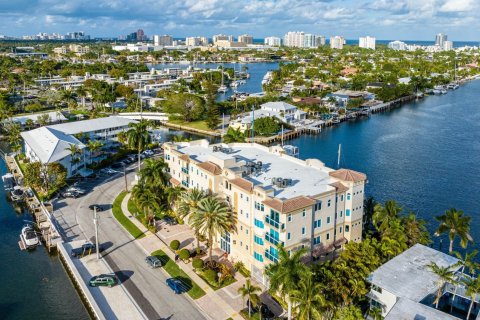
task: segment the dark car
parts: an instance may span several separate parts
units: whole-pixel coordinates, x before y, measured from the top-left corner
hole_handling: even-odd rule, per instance
[[[100,205],[96,204],[93,204],[89,206],[89,209],[93,211],[95,208],[97,212],[103,211],[103,209]]]
[[[177,294],[180,294],[188,290],[185,289],[187,289],[184,283],[178,279],[172,278],[170,278],[166,280],[166,284]]]
[[[168,216],[164,218],[164,221],[169,225],[177,225],[178,223],[176,219]]]
[[[262,319],[266,320],[275,319],[275,317],[274,313],[270,310],[266,304],[262,303],[261,304],[261,311]]]
[[[86,243],[81,246],[82,247],[72,249],[71,252],[71,256],[74,257],[80,257],[91,254],[96,253],[96,245],[92,243]],[[103,249],[100,245],[100,253]]]
[[[162,265],[161,261],[155,256],[147,256],[145,260],[149,266],[151,266],[153,268],[161,267]]]
[[[95,276],[90,279],[89,284],[89,285],[93,287],[100,286],[106,286],[111,287],[117,284],[119,282],[118,281],[117,277],[113,275],[109,275],[101,274],[102,275]]]
[[[116,169],[118,169],[123,168],[124,164],[123,162],[118,162],[113,164],[112,163],[111,168]]]

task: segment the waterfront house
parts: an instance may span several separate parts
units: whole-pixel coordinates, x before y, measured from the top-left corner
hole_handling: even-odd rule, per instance
[[[328,94],[327,97],[333,97],[341,107],[346,107],[349,101],[358,99],[371,100],[375,99],[375,94],[365,91],[342,90],[338,90],[338,91]]]
[[[371,289],[367,296],[370,300],[371,308],[380,307],[385,320],[409,319],[442,320],[460,319],[444,311],[450,311],[451,298],[456,289],[448,283],[443,290],[438,309],[435,308],[434,301],[440,285],[439,278],[427,265],[434,263],[441,267],[450,267],[452,271],[456,271],[458,278],[461,266],[457,265],[459,260],[447,254],[417,243],[416,245],[382,265],[367,278],[371,285]],[[454,308],[459,312],[466,312],[471,300],[466,296],[464,287],[459,286],[456,292]]]
[[[31,114],[26,114],[10,118],[10,121],[20,124],[21,128],[24,129],[27,127],[27,123],[29,120],[33,121],[34,126],[35,125],[39,125],[39,118],[45,117],[48,123],[51,124],[63,122],[67,120],[67,119],[63,114],[63,113],[55,111],[52,111],[48,112],[35,113]],[[7,119],[5,122],[8,121]]]
[[[360,242],[362,238],[362,227],[365,174],[347,169],[335,170],[327,167],[318,159],[301,160],[288,155],[282,147],[243,143],[223,144],[210,144],[206,139],[196,141],[164,144],[164,158],[169,167],[172,185],[188,188],[197,188],[215,193],[226,200],[238,217],[237,232],[218,235],[214,247],[224,252],[233,261],[242,261],[256,280],[266,284],[267,280],[264,275],[264,270],[267,265],[279,260],[277,246],[282,243],[289,252],[300,248],[307,248],[309,260],[315,260],[332,256],[336,250],[341,250],[344,244],[349,241]]]
[[[99,140],[104,142],[105,149],[109,147],[116,141],[118,133],[124,131],[128,130],[129,123],[136,121],[125,118],[115,116],[74,122],[70,122],[54,125],[42,127],[21,133],[24,143],[25,157],[33,162],[38,161],[45,164],[57,162],[63,165],[67,170],[68,177],[78,174],[87,176],[89,172],[85,168],[87,159],[90,155],[85,145],[81,140]],[[78,157],[78,161],[72,161],[71,153],[67,150],[72,144],[77,145],[81,153]]]

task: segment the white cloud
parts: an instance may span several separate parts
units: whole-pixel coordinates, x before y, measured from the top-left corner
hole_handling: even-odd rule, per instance
[[[471,0],[447,0],[440,8],[441,13],[442,12],[462,12],[466,11],[473,10],[473,1]]]

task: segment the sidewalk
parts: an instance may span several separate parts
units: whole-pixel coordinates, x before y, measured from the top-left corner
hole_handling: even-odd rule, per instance
[[[196,283],[206,292],[206,295],[196,300],[193,300],[203,312],[205,315],[214,320],[226,320],[227,318],[238,319],[243,319],[243,317],[236,311],[215,291],[198,276],[189,265],[186,264],[182,261],[178,261],[177,263],[180,268]],[[163,250],[174,262],[175,258],[175,255],[167,245],[138,221],[128,210],[128,201],[131,195],[129,192],[122,201],[121,208],[123,212],[146,236],[140,239],[136,239],[135,242],[143,249],[146,254],[149,254],[159,249]]]

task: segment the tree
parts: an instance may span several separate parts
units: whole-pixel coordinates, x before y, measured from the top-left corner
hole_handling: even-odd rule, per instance
[[[39,115],[36,120],[40,127],[41,126],[45,126],[50,123],[51,120],[49,115],[48,113],[44,113],[46,114]]]
[[[474,250],[470,253],[466,252],[465,257],[461,257],[463,256],[458,252],[454,252],[454,253],[459,260],[455,265],[456,267],[461,266],[461,271],[460,269],[461,274],[460,278],[464,278],[464,273],[466,268],[468,268],[469,272],[472,276],[475,276],[476,271],[480,268],[480,264],[479,263],[475,261],[475,258],[478,253],[478,250]],[[453,294],[450,312],[454,311],[453,310],[453,307],[454,301],[456,297],[458,285],[455,285],[455,289]]]
[[[81,158],[77,157],[81,154],[81,150],[78,146],[78,145],[72,143],[66,148],[64,149],[69,151],[71,155],[70,166],[70,173],[73,174],[75,164],[79,163]]]
[[[478,278],[467,278],[467,279],[464,283],[466,286],[466,293],[470,298],[471,296],[471,302],[468,311],[466,319],[470,318],[471,311],[474,304],[476,300],[478,294],[480,294],[480,278],[476,277]]]
[[[137,206],[144,211],[144,218],[147,223],[150,223],[150,218],[147,222],[147,215],[151,215],[155,210],[160,210],[162,206],[162,200],[158,194],[149,187],[141,183],[139,183],[133,187],[132,191],[132,195]]]
[[[204,114],[205,109],[202,99],[195,95],[186,93],[179,93],[170,95],[163,105],[163,111],[168,114],[173,119],[178,119],[184,121],[189,122],[201,119]]]
[[[402,218],[402,223],[405,234],[407,238],[407,242],[408,248],[418,243],[425,245],[429,244],[431,242],[429,233],[426,227],[426,221],[422,219],[418,219],[414,212],[410,212],[408,215]]]
[[[199,234],[207,239],[209,250],[209,260],[213,262],[212,254],[214,238],[219,234],[223,234],[226,232],[236,231],[235,227],[236,225],[236,215],[231,210],[228,204],[222,199],[213,196],[209,196],[199,201],[198,208],[191,219],[191,224],[194,229],[198,230]]]
[[[76,103],[76,101],[75,96],[71,90],[62,90],[61,93],[61,99],[65,101],[67,104],[70,110],[72,106],[73,108]]]
[[[181,219],[188,219],[188,223],[192,225],[193,218],[197,210],[198,210],[200,201],[204,199],[207,195],[203,190],[196,188],[192,188],[194,189],[189,189],[182,192],[177,202],[177,213]],[[198,229],[194,227],[194,231],[197,242],[197,248],[200,248],[200,234]]]
[[[245,142],[245,137],[244,133],[241,132],[239,128],[236,129],[230,128],[226,131],[228,132],[223,136],[223,142],[225,143],[244,142]]]
[[[29,120],[28,118],[25,122],[25,128],[29,130],[32,128],[33,128],[34,124],[34,121],[33,120],[29,118]]]
[[[215,103],[217,89],[215,85],[214,85],[212,81],[205,81],[203,86],[205,90],[206,96],[206,122],[209,128],[213,130],[216,129],[220,122],[220,116],[217,104]]]
[[[375,205],[373,217],[373,222],[376,227],[380,232],[384,232],[389,226],[391,221],[398,218],[402,210],[402,209],[396,202],[392,200],[385,201],[385,207],[380,204]]]
[[[87,97],[87,93],[88,93],[84,86],[81,86],[77,88],[76,92],[77,96],[81,98],[82,108],[85,109],[85,98]]]
[[[140,171],[141,163],[141,159],[140,155],[142,151],[144,151],[146,147],[150,142],[150,136],[148,130],[147,131],[148,126],[148,122],[145,120],[141,120],[141,121],[134,123],[133,122],[129,124],[129,129],[126,133],[128,147],[132,149],[136,149],[138,153],[138,171]]]
[[[375,207],[377,203],[374,198],[371,196],[364,200],[364,212],[363,227],[364,225],[363,231],[365,235],[368,229],[373,227],[373,216],[375,212]]]
[[[282,245],[278,247],[278,260],[276,263],[268,265],[266,268],[265,273],[269,278],[271,291],[280,293],[283,296],[288,304],[288,319],[292,319],[292,300],[290,297],[292,292],[299,289],[299,284],[304,274],[308,272],[308,268],[301,260],[306,253],[306,249],[302,248],[290,254]]]
[[[22,145],[21,128],[19,123],[13,122],[9,122],[5,127],[5,129],[7,133],[8,142],[12,151],[17,152],[18,152],[22,149]]]
[[[281,127],[280,122],[277,118],[273,117],[263,117],[261,118],[255,119],[254,125],[254,129],[255,135],[262,136],[270,136],[278,134],[281,130]]]
[[[248,309],[249,317],[251,317],[251,306],[253,305],[255,306],[259,304],[260,300],[260,298],[257,293],[261,291],[261,288],[252,284],[250,279],[247,279],[245,284],[237,290],[240,295],[241,295],[244,301],[246,297],[249,301],[248,305]]]
[[[458,211],[454,208],[450,208],[452,209],[447,210],[444,215],[438,216],[435,218],[441,223],[435,233],[437,235],[448,233],[449,238],[450,242],[449,249],[449,253],[452,253],[453,249],[453,244],[456,236],[460,237],[460,243],[463,248],[466,248],[468,242],[473,240],[470,234],[470,223],[471,217],[465,216],[463,215],[463,211]]]
[[[35,189],[43,191],[47,194],[52,188],[54,189],[64,185],[67,174],[67,170],[61,164],[57,163],[42,164],[39,162],[33,162],[29,163],[26,163],[24,169],[24,181],[25,185],[29,186]]]
[[[143,167],[140,170],[140,182],[152,186],[161,187],[165,187],[168,182],[168,178],[166,172],[168,165],[165,163],[163,158],[156,159],[150,158],[146,160],[145,159]]]
[[[100,150],[104,143],[98,140],[91,140],[87,142],[87,147],[90,153],[89,155],[90,161],[91,163],[92,155],[92,154]]]
[[[437,283],[438,288],[435,301],[434,300],[435,306],[435,308],[438,309],[438,305],[440,300],[446,284],[449,283],[455,284],[456,283],[455,276],[455,272],[450,268],[452,267],[448,266],[444,267],[438,266],[434,261],[427,266],[432,272],[436,274],[438,278]]]
[[[327,300],[323,294],[323,284],[319,283],[315,281],[311,272],[307,272],[301,275],[301,279],[298,284],[298,288],[291,291],[291,299],[295,304],[298,311],[296,319],[300,320],[321,319],[324,309],[327,304]]]

